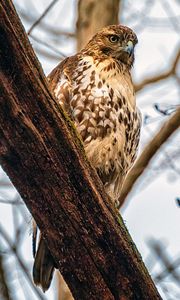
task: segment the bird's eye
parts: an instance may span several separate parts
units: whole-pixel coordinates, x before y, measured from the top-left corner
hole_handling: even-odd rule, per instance
[[[117,43],[119,41],[119,37],[116,35],[113,35],[109,36],[109,41],[112,43]]]

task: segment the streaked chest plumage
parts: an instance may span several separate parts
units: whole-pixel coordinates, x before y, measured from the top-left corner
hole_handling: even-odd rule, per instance
[[[83,140],[86,153],[89,159],[102,177],[105,184],[109,180],[113,181],[114,175],[116,172],[123,178],[131,166],[135,159],[139,140],[140,126],[140,122],[139,113],[136,107],[134,92],[131,77],[128,71],[124,70],[113,61],[108,60],[100,62],[93,61],[91,56],[82,58],[71,76],[71,91],[69,97],[68,110],[75,123],[78,130]],[[64,73],[59,82],[60,86],[64,85],[64,90],[66,87],[66,76]],[[60,100],[61,105],[67,110],[59,94],[58,85],[55,92]],[[119,194],[119,187],[116,194]],[[109,189],[114,190],[114,186]]]

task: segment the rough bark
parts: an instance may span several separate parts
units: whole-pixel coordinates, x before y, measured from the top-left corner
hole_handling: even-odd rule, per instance
[[[161,299],[144,265],[138,252],[125,227],[121,218],[114,210],[107,196],[97,175],[86,159],[83,149],[72,124],[60,108],[48,89],[46,80],[10,0],[1,0],[0,5],[0,141],[0,161],[3,167],[22,197],[37,223],[59,269],[70,288],[75,299],[108,299]]]
[[[101,1],[97,0],[79,0],[78,5],[78,9],[77,32],[77,49],[80,50],[98,30],[105,26],[119,23],[118,18],[119,14],[119,10],[120,0],[105,0]]]

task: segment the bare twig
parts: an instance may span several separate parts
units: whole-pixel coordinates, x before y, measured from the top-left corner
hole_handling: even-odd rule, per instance
[[[73,32],[68,32],[57,27],[53,27],[49,24],[46,24],[43,19],[43,22],[39,23],[38,25],[41,30],[45,30],[46,33],[52,35],[57,38],[57,37],[61,36],[69,38],[75,38],[76,36],[77,35]],[[26,22],[30,23],[35,22],[35,18],[34,16],[27,13],[27,11],[25,11],[19,8],[21,18],[25,20]]]
[[[174,113],[177,108],[180,107],[179,103],[178,105],[169,105],[165,107],[167,108],[164,108],[160,105],[157,103],[155,103],[154,106],[155,110],[161,114],[161,115],[165,116],[169,116],[173,113]]]
[[[12,251],[16,258],[20,266],[24,273],[29,284],[34,292],[38,297],[38,299],[44,300],[46,299],[41,293],[34,285],[26,267],[15,246],[11,240],[7,233],[4,229],[0,223],[0,233],[1,235],[8,245],[11,251]]]
[[[178,175],[180,175],[180,167],[179,169],[177,165],[177,161],[179,154],[179,152],[177,157],[176,153],[177,155],[177,152],[173,153],[170,153],[170,154],[166,151],[164,151],[164,154],[165,158],[161,163],[159,167],[160,170],[160,167],[162,171],[162,167],[167,167],[167,166],[171,168],[171,170],[172,170]]]
[[[8,284],[7,277],[6,279],[7,275],[4,268],[3,262],[3,258],[0,252],[0,296],[5,300],[9,300],[11,299],[10,294],[10,290]]]
[[[53,0],[45,10],[42,14],[33,24],[28,31],[28,33],[26,34],[30,35],[33,30],[42,20],[47,14],[56,3],[58,0]]]
[[[46,42],[41,40],[38,38],[32,35],[29,37],[31,38],[38,43],[48,48],[58,55],[59,55],[60,58],[64,58],[67,56],[62,52],[58,50],[59,49],[53,47],[53,46]]]
[[[169,2],[164,0],[162,1],[161,1],[165,11],[166,11],[166,13],[168,17],[168,19],[171,23],[175,31],[179,34],[180,29],[179,16],[175,16],[171,6]]]
[[[180,258],[177,258],[174,262],[170,257],[169,260],[165,257],[159,256],[163,262],[165,266],[165,269],[160,273],[156,275],[153,279],[158,283],[160,281],[161,281],[171,274],[172,274],[174,278],[179,285],[180,277],[177,273],[176,270],[180,265]],[[164,254],[164,246],[163,249],[160,250],[163,251],[163,256]],[[175,272],[175,276],[173,275]]]
[[[11,180],[6,179],[8,178],[3,175],[2,179],[0,179],[0,188],[8,188],[8,189],[10,188],[14,188],[13,184],[9,181]]]
[[[160,130],[146,147],[132,169],[130,171],[124,183],[124,184],[119,201],[119,207],[123,205],[127,196],[132,189],[135,183],[140,176],[144,171],[152,158],[157,152],[162,145],[162,144],[166,142],[169,137],[177,130],[180,125],[180,107],[161,128]]]
[[[176,201],[178,206],[180,207],[180,198],[178,197],[177,196]]]
[[[52,60],[57,64],[58,63],[61,61],[61,58],[59,57],[60,56],[53,53],[49,53],[51,52],[40,47],[38,47],[34,45],[34,47],[33,47],[36,53],[40,55],[41,55],[47,59]]]
[[[142,31],[146,26],[148,18],[149,20],[148,15],[149,17],[150,13],[154,6],[154,0],[148,1],[150,0],[145,0],[147,1],[143,1],[143,6],[140,10],[133,7],[130,12],[130,10],[129,3],[125,1],[122,1],[122,5],[124,5],[124,9],[122,6],[121,9],[121,10],[123,13],[121,17],[122,19],[122,23],[128,24],[130,22],[135,22],[134,28],[135,32]],[[137,25],[136,23],[137,21]]]
[[[24,205],[24,203],[19,201],[8,200],[0,199],[0,203],[2,204],[15,205]]]
[[[170,70],[165,71],[165,72],[158,75],[155,75],[151,77],[145,79],[140,83],[135,85],[135,91],[138,92],[148,85],[154,83],[158,82],[162,80],[166,79],[171,76],[176,74],[176,70],[179,62],[180,56],[180,49],[179,49],[172,64],[169,69]]]
[[[177,283],[179,284],[180,280],[180,276],[176,270],[180,263],[180,258],[179,258],[173,262],[172,261],[172,260],[167,254],[165,251],[165,246],[160,243],[154,240],[151,240],[149,243],[152,249],[158,258],[163,264],[165,268],[165,270],[161,273],[157,275],[154,279],[157,282],[161,281],[163,279],[168,275],[172,275],[172,276]]]
[[[15,200],[3,199],[0,198],[0,203],[4,204],[15,205],[24,205],[24,203],[18,199],[19,200]]]

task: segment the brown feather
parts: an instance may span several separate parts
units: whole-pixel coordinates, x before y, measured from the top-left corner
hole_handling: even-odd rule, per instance
[[[33,280],[35,284],[35,285],[40,286],[44,292],[48,289],[51,283],[54,270],[55,266],[54,260],[53,259],[48,248],[47,247],[41,236],[38,247],[38,250],[36,254],[34,263],[33,268]]]

